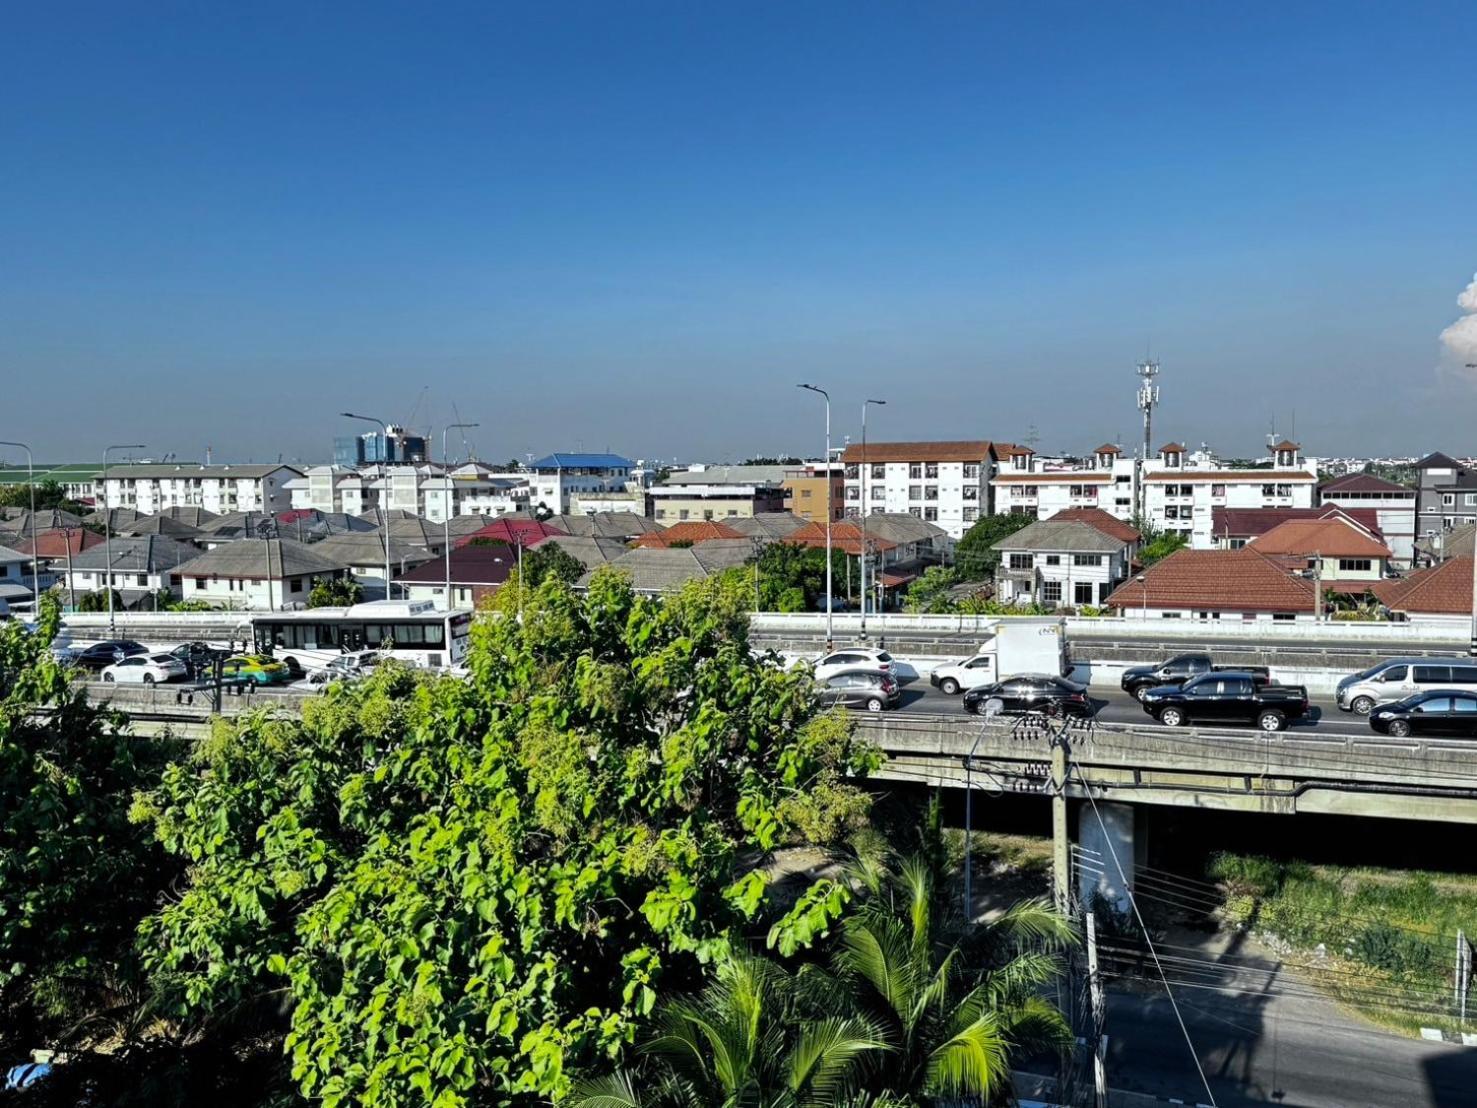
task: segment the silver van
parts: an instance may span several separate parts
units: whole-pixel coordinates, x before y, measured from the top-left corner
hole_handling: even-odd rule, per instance
[[[1477,659],[1417,657],[1389,659],[1361,672],[1342,679],[1337,686],[1337,702],[1340,709],[1366,716],[1375,705],[1401,700],[1416,693],[1439,688],[1477,693]]]

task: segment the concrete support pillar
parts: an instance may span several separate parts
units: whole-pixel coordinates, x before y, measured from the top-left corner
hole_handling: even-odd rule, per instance
[[[1147,854],[1147,811],[1129,804],[1098,801],[1095,810],[1091,803],[1081,804],[1078,813],[1079,842],[1084,854],[1084,864],[1079,868],[1077,894],[1084,909],[1092,906],[1095,894],[1115,910],[1123,914],[1131,911],[1127,893],[1114,860],[1115,853],[1124,875],[1132,883],[1135,867],[1144,864]]]

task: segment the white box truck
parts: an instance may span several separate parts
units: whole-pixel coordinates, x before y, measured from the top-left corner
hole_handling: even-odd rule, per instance
[[[1065,619],[1060,617],[1005,617],[997,621],[981,641],[974,655],[964,660],[935,667],[930,675],[930,683],[951,696],[971,688],[1023,674],[1068,675],[1073,667],[1065,632]]]

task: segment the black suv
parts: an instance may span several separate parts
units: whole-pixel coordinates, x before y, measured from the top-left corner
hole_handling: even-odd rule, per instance
[[[143,644],[130,640],[106,640],[94,644],[73,655],[72,660],[75,665],[97,672],[127,657],[149,653]]]

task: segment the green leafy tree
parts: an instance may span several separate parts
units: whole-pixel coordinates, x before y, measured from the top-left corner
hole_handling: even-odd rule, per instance
[[[1181,532],[1159,529],[1147,520],[1136,519],[1132,525],[1140,532],[1141,538],[1138,553],[1138,560],[1146,567],[1187,546],[1187,539]]]
[[[732,931],[762,910],[768,890],[753,861],[791,838],[847,834],[866,818],[867,798],[851,778],[878,765],[876,751],[854,742],[844,717],[818,713],[809,680],[749,651],[746,594],[719,581],[695,582],[667,599],[639,598],[622,575],[605,571],[579,596],[552,575],[523,598],[521,619],[511,592],[501,591],[474,627],[469,680],[417,675],[393,664],[307,703],[300,721],[257,715],[227,723],[139,807],[171,854],[190,862],[188,885],[142,929],[141,943],[171,1018],[192,1026],[291,1009],[284,1035],[298,1089],[324,1105],[530,1104],[568,1093],[572,1066],[617,1055],[655,1008],[658,993],[728,954]]]
[[[813,548],[785,542],[772,542],[764,546],[757,559],[760,588],[761,608],[770,611],[802,611],[813,610],[824,605],[826,574],[826,556],[824,548]],[[833,590],[843,590],[846,577],[846,554],[833,546],[832,557]]]
[[[55,601],[43,597],[38,628],[32,633],[21,620],[0,625],[0,902],[0,1043],[15,1048],[56,1040],[67,1028],[89,1021],[92,1031],[116,1032],[133,1020],[141,987],[133,945],[134,927],[152,908],[174,872],[145,829],[131,825],[127,814],[134,790],[152,788],[174,749],[171,743],[126,736],[120,715],[86,702],[85,686],[72,682],[49,650],[61,623]]]
[[[910,585],[904,598],[904,611],[915,613],[940,614],[958,611],[959,605],[952,591],[962,580],[959,570],[951,567],[935,566],[927,569]]]
[[[954,562],[963,580],[981,580],[991,578],[1000,560],[1000,554],[991,548],[994,543],[1013,534],[1035,521],[1033,517],[1024,513],[997,513],[982,517],[973,524],[956,546]]]
[[[365,593],[361,583],[349,577],[343,577],[330,580],[319,579],[309,592],[308,608],[331,607],[347,607],[363,602]]]
[[[106,591],[101,589],[78,594],[76,599],[75,610],[79,612],[102,612],[108,610],[108,599]],[[115,588],[112,592],[113,610],[118,611],[124,610],[122,595]]]
[[[585,565],[557,543],[546,541],[524,552],[521,571],[526,587],[535,589],[546,580],[551,578],[572,585],[585,573]]]
[[[49,479],[36,483],[34,502],[37,510],[61,509],[79,515],[86,514],[90,509],[85,505],[68,497],[64,487],[58,481]],[[30,509],[32,502],[32,496],[27,484],[7,484],[0,486],[0,508],[17,508]]]

